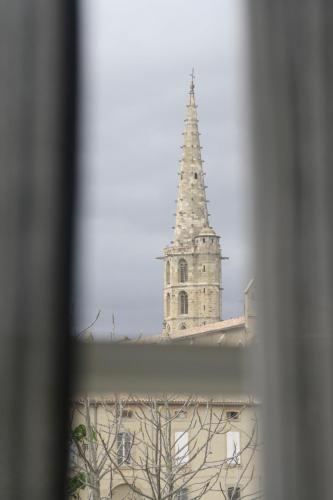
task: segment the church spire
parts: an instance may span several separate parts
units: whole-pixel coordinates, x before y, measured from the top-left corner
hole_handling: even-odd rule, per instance
[[[176,220],[174,240],[178,242],[184,242],[196,236],[203,229],[209,227],[206,196],[205,194],[204,177],[202,167],[201,150],[198,127],[197,110],[197,106],[195,100],[194,70],[192,70],[190,87],[186,114],[184,136],[182,159],[180,161],[179,184],[176,215]]]
[[[183,153],[180,162],[179,183],[174,241],[164,249],[164,334],[171,334],[183,329],[216,322],[221,319],[221,250],[219,242],[219,237],[209,225],[199,136],[198,128],[197,109],[195,97],[194,73],[192,70],[185,123]]]

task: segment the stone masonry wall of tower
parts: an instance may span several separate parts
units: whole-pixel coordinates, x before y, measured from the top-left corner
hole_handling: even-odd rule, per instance
[[[164,249],[164,330],[165,334],[221,320],[221,250],[218,237],[209,223],[206,194],[205,177],[202,165],[201,150],[198,127],[197,108],[195,101],[194,83],[192,74],[186,114],[184,136],[180,165],[176,217],[174,232],[174,241]]]

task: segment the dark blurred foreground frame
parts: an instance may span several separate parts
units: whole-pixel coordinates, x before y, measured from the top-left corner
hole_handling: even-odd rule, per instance
[[[261,376],[264,399],[264,429],[266,498],[270,500],[307,500],[332,498],[333,442],[333,338],[332,319],[333,297],[333,133],[333,2],[329,0],[255,0],[248,2],[250,33],[252,85],[254,158],[256,185],[259,289],[262,297],[259,315],[263,347],[261,358],[263,362]]]
[[[64,484],[66,461],[66,428],[70,357],[69,332],[70,310],[70,271],[75,133],[76,27],[76,6],[74,0],[9,0],[1,2],[0,11],[0,208],[0,237],[1,241],[0,278],[1,289],[0,306],[1,347],[0,352],[0,389],[1,399],[0,422],[1,445],[0,482],[0,497],[4,499],[28,499],[39,500],[64,498]]]

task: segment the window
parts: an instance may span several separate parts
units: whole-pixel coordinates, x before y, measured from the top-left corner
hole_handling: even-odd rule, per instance
[[[189,452],[188,447],[188,432],[184,432],[180,431],[181,432],[175,432],[175,455],[176,463],[180,465],[188,462],[188,456]]]
[[[202,242],[205,243],[205,238],[204,239],[203,237]]]
[[[226,433],[227,445],[227,458],[230,465],[239,465],[240,463],[240,433],[237,431],[230,431]]]
[[[69,452],[68,458],[70,467],[77,466],[79,463],[79,458],[77,452],[77,447],[74,443],[73,441],[72,441],[69,447],[68,454]]]
[[[179,294],[179,313],[182,314],[187,314],[188,312],[188,297],[186,292],[185,291],[181,291]]]
[[[188,268],[187,263],[185,259],[181,259],[179,262],[178,277],[179,275],[179,282],[187,282],[188,278]]]
[[[204,272],[206,271],[206,267],[204,264],[202,270]]]
[[[195,179],[199,178],[198,177],[197,173],[195,173],[194,176]]]
[[[226,412],[227,418],[229,420],[238,420],[239,418],[240,413],[237,411],[231,410]]]
[[[166,284],[169,284],[170,282],[170,263],[171,262],[167,261],[166,266]]]
[[[118,465],[127,464],[131,463],[130,462],[130,458],[132,442],[132,437],[130,433],[128,432],[121,432],[117,434],[117,459]]]
[[[129,419],[133,417],[133,411],[131,410],[126,409],[122,410],[122,418],[127,419]]]
[[[170,293],[167,293],[166,300],[166,315],[167,317],[170,316]]]
[[[176,410],[174,414],[177,419],[183,419],[187,418],[187,411],[182,409],[180,410]]]
[[[133,411],[129,409],[123,409],[121,405],[120,405],[116,407],[116,417],[118,422],[119,422],[123,419],[129,419],[133,417]]]
[[[187,488],[182,488],[176,492],[174,496],[174,500],[188,500],[188,492]]]
[[[240,492],[240,488],[238,487],[229,487],[228,490],[228,500],[239,500],[241,499]]]

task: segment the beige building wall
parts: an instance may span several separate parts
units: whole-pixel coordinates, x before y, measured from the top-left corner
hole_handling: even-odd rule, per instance
[[[187,407],[185,413],[180,412],[184,402],[179,401],[168,407],[171,414],[177,413],[182,415],[172,421],[171,439],[175,439],[176,432],[188,432],[188,464],[184,468],[189,477],[194,471],[199,471],[186,486],[189,500],[198,493],[198,485],[203,485],[212,481],[214,487],[208,490],[202,497],[207,500],[213,500],[223,498],[219,484],[227,496],[228,488],[239,486],[242,498],[255,498],[261,489],[260,462],[260,446],[257,428],[258,412],[258,407],[246,399],[235,401],[225,398],[211,403],[213,418],[211,424],[208,419],[207,400]],[[136,437],[131,453],[137,463],[141,456],[144,464],[144,456],[145,447],[139,443],[148,443],[154,437],[153,432],[149,439],[151,412],[145,408],[147,402],[140,404],[136,396],[136,403],[127,404],[126,408],[132,410],[132,417],[122,419],[119,430],[129,432]],[[114,398],[107,400],[91,399],[91,418],[98,429],[105,433],[111,428],[110,421]],[[120,473],[115,470],[113,473],[112,484],[110,488],[110,474],[106,474],[101,481],[101,497],[108,499],[112,490],[112,498],[124,500],[130,491]],[[239,432],[240,446],[239,464],[235,465],[226,462],[227,455],[227,435],[228,431]],[[124,464],[120,469],[129,482],[135,481],[135,485],[140,491],[149,493],[150,489],[147,485],[147,476],[138,470],[133,471],[133,467]],[[211,432],[222,415],[223,419],[219,432],[214,436],[209,445],[209,454],[205,456],[205,447],[192,462],[190,456],[194,456],[197,450],[205,446]],[[144,429],[135,415],[146,411],[148,425]],[[88,488],[80,493],[81,500],[88,500],[90,492]],[[229,411],[237,412],[239,416],[236,420],[231,419],[226,416]],[[75,418],[75,425],[85,421],[78,412]],[[199,424],[199,418],[204,422],[208,422],[204,429],[198,432]],[[140,498],[140,496],[134,494],[134,498]],[[198,411],[198,417],[193,414]],[[111,464],[107,462],[105,468]]]

